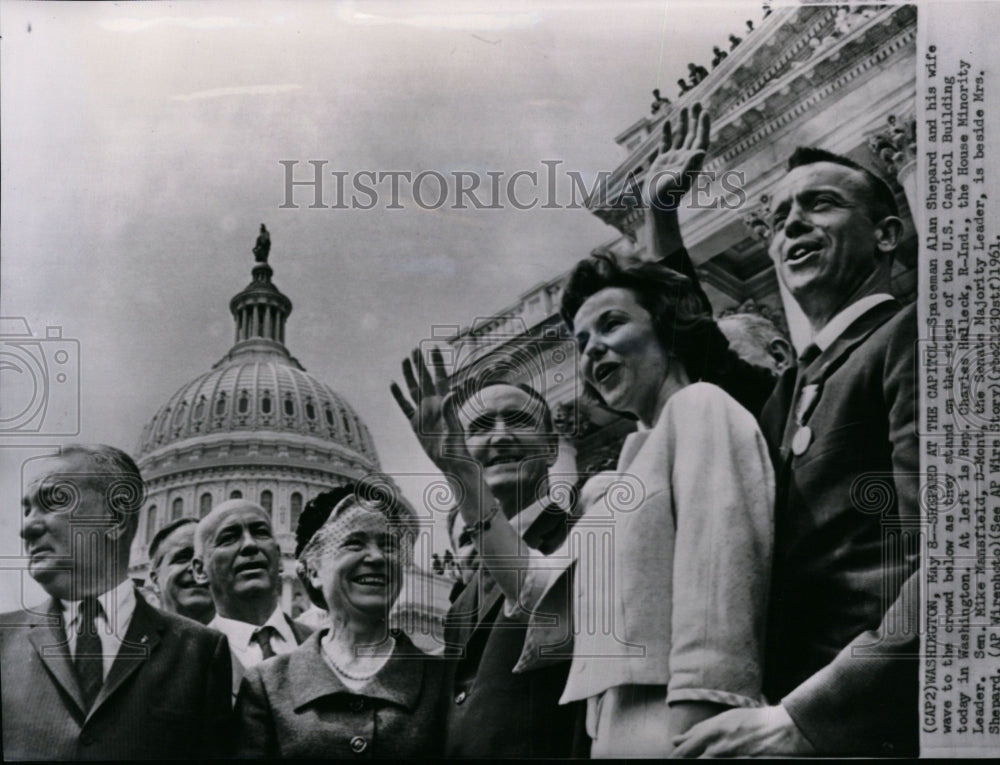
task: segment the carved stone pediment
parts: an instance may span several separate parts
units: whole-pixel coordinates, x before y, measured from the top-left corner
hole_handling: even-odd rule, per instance
[[[774,12],[698,86],[696,96],[713,115],[714,136],[705,167],[710,170],[721,170],[780,129],[802,119],[851,86],[852,81],[869,74],[916,40],[916,11],[911,5],[852,7],[848,16],[833,6],[806,5]],[[659,119],[644,142],[611,175],[605,188],[588,201],[588,208],[603,221],[632,236],[642,224],[643,211],[632,204],[612,204],[616,199],[631,200],[629,194],[623,194],[626,184],[642,183],[660,134]],[[683,99],[669,107],[668,118],[685,103]]]

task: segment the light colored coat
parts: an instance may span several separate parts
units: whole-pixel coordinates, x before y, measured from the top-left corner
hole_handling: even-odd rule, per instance
[[[763,654],[773,539],[774,478],[765,441],[752,416],[719,388],[707,383],[695,383],[671,396],[652,429],[631,434],[625,442],[618,464],[618,478],[577,522],[562,550],[554,554],[574,576],[573,660],[561,703],[592,697],[619,685],[660,685],[668,687],[667,701],[696,700],[751,707],[762,703]],[[523,671],[545,656],[545,648],[565,642],[565,629],[551,623],[560,610],[548,595],[558,577],[551,571],[546,575],[548,590],[532,613],[533,626],[517,669]]]

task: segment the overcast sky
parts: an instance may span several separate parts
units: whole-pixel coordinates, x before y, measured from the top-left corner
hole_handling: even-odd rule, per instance
[[[649,111],[652,87],[673,98],[691,60],[709,67],[713,47],[762,17],[759,2],[463,3],[457,13],[444,3],[203,3],[81,4],[5,2],[0,9],[2,180],[2,316],[25,318],[37,336],[53,325],[79,343],[81,440],[112,443],[134,453],[142,427],[175,390],[223,356],[234,339],[228,300],[248,282],[259,222],[271,230],[274,281],[294,302],[286,343],[309,372],[341,392],[370,427],[385,471],[401,473],[432,470],[387,391],[403,356],[439,324],[463,324],[506,307],[530,288],[567,268],[616,233],[584,209],[450,209],[422,209],[404,189],[396,209],[314,209],[312,190],[295,190],[298,209],[280,209],[285,199],[283,159],[297,161],[296,177],[309,177],[309,160],[326,160],[325,172],[357,172],[503,172],[503,186],[518,169],[544,173],[543,160],[559,161],[559,199],[569,198],[565,171],[578,172],[587,183],[626,157],[612,138]],[[14,501],[22,461],[33,452],[2,445],[5,505],[0,530],[17,530]],[[18,556],[20,548],[14,533],[4,533],[0,556]],[[332,176],[327,176],[323,203],[337,203]],[[422,189],[433,204],[437,187],[431,180]],[[0,608],[18,599],[8,586]]]

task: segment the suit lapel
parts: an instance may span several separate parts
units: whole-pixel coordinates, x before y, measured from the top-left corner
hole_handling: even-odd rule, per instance
[[[157,612],[137,593],[135,610],[125,636],[121,643],[115,660],[88,716],[92,716],[102,705],[124,682],[146,662],[160,641],[160,634],[165,627]]]
[[[298,645],[300,645],[312,634],[312,630],[307,630],[304,626],[295,621],[289,616],[283,612],[283,615]]]
[[[832,344],[811,362],[804,372],[803,387],[810,385],[818,386],[814,403],[808,414],[814,412],[820,402],[824,384],[847,360],[852,352],[867,340],[869,336],[890,319],[901,309],[899,303],[894,300],[879,304],[854,321]],[[781,451],[784,465],[791,462],[792,451],[788,442],[795,429],[792,422],[796,415],[797,402],[793,396],[789,403],[785,430]],[[806,424],[809,420],[807,415],[801,424]]]
[[[46,615],[32,625],[28,638],[46,669],[60,688],[73,700],[80,715],[84,713],[84,703],[70,655],[68,641],[62,623],[62,612],[59,603],[51,599],[46,605]]]
[[[482,590],[479,594],[479,601],[476,620],[476,630],[485,621],[490,614],[503,598],[503,592],[492,577],[488,572],[484,572],[479,581]]]
[[[852,351],[860,345],[877,329],[896,314],[900,309],[899,303],[893,300],[878,304],[856,320],[824,351],[806,369],[806,384],[827,380],[844,362]]]
[[[450,626],[454,631],[454,642],[462,646],[467,645],[477,624],[480,582],[482,569],[480,566],[472,575],[450,608],[447,619]]]

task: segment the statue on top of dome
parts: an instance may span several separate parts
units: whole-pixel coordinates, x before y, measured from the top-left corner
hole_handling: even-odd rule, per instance
[[[253,253],[255,257],[256,262],[266,264],[271,246],[270,235],[266,228],[265,224],[261,223],[260,232],[253,249]]]

